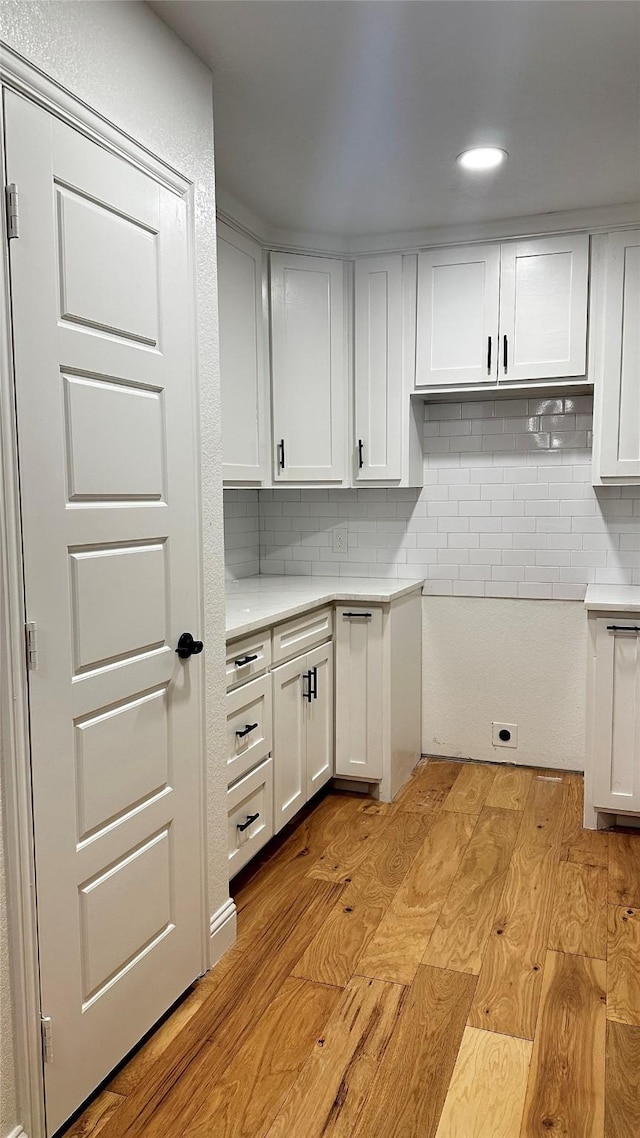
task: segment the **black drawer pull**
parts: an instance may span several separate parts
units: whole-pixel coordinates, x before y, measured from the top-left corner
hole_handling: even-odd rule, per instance
[[[362,469],[364,465],[364,461],[363,452],[364,447],[363,440],[359,438],[358,443],[358,465],[359,469]]]
[[[344,612],[343,615],[346,618],[357,618],[368,619],[372,617],[372,612]]]
[[[236,737],[242,738],[258,727],[258,723],[251,724],[247,724],[243,730],[236,730]]]
[[[236,659],[234,662],[235,667],[241,667],[258,659],[258,654],[252,654]]]
[[[244,823],[240,824],[239,822],[237,825],[237,829],[241,832],[245,831],[253,822],[257,820],[260,816],[259,812],[252,815],[249,815]]]
[[[612,625],[607,627],[607,631],[622,632],[640,633],[640,626],[624,626]]]

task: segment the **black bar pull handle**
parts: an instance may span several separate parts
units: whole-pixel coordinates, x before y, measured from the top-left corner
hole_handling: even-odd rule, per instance
[[[508,339],[506,333],[503,338],[503,365],[504,373],[506,374],[508,370]]]
[[[372,612],[344,612],[343,615],[346,618],[357,618],[368,619],[372,617]]]
[[[285,466],[285,440],[281,439],[279,443],[277,448],[278,452],[278,463],[279,469],[284,470]]]
[[[258,654],[252,654],[239,658],[234,661],[234,667],[242,667],[258,659]]]
[[[253,822],[257,820],[260,816],[259,812],[252,815],[248,815],[246,820],[243,824],[237,823],[237,829],[242,832],[246,830]]]
[[[318,670],[315,665],[311,671],[312,681],[312,685],[310,689],[313,699],[317,700],[318,696]]]
[[[258,727],[258,723],[254,723],[252,724],[246,724],[244,730],[236,730],[236,735],[238,738],[242,738]]]
[[[626,626],[612,625],[607,627],[607,631],[622,632],[640,633],[640,626]]]
[[[306,699],[309,703],[313,700],[312,683],[312,671],[310,670],[302,674],[303,688],[303,699]],[[305,680],[307,684],[306,691],[305,688]]]
[[[359,469],[362,469],[364,465],[364,461],[363,452],[364,447],[363,440],[359,438],[358,443],[358,465]]]
[[[490,334],[488,337],[487,362],[487,372],[490,376],[491,373],[492,353],[492,337]]]

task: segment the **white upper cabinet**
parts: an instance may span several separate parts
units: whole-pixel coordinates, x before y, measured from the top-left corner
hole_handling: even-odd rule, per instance
[[[346,333],[344,303],[344,265],[342,261],[303,255],[271,253],[271,315],[274,482],[340,482],[345,478],[348,410]]]
[[[403,392],[402,359],[402,255],[362,258],[356,262],[355,279],[355,411],[357,476],[358,482],[400,479],[402,474],[401,427]]]
[[[255,243],[223,223],[218,224],[218,282],[223,442],[223,477],[226,483],[260,484],[267,475],[266,447],[268,439],[265,358],[265,331],[262,304],[262,249]]]
[[[417,357],[416,387],[464,386],[496,382],[500,259],[500,247],[496,245],[429,250],[418,255]]]
[[[355,270],[355,399],[354,476],[356,486],[370,483],[397,486],[422,486],[423,462],[417,413],[422,409],[410,402],[415,375],[416,255],[391,254],[357,259]]]
[[[573,235],[482,246],[428,251],[419,255],[416,388],[467,387],[584,376],[586,372],[587,305],[589,254],[589,235]]]
[[[596,267],[595,288],[599,298],[594,313],[593,341],[595,382],[593,471],[595,483],[640,484],[640,230],[611,233],[604,240],[607,246],[601,261]]]
[[[586,375],[587,300],[588,284],[589,238],[586,234],[505,243],[501,246],[499,378],[508,381],[523,381]]]

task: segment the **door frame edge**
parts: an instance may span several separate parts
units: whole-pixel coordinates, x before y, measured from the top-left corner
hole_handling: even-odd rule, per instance
[[[14,1058],[18,1112],[24,1116],[16,1132],[34,1138],[46,1138],[43,1059],[40,1025],[41,1012],[29,734],[29,712],[25,646],[25,608],[13,350],[9,252],[6,210],[2,207],[0,223],[0,485],[0,615],[8,633],[0,642],[0,709],[2,721],[7,908],[11,918],[9,939]],[[188,270],[192,288],[192,324],[195,439],[200,448],[198,416],[200,385],[198,361],[194,194],[195,188],[191,181],[0,39],[0,167],[4,187],[6,170],[4,93],[7,89],[26,98],[110,152],[121,157],[185,200],[187,211]],[[201,736],[198,822],[201,836],[202,972],[211,966],[211,938],[208,912],[205,680],[202,676],[199,687]],[[199,604],[203,611],[202,521],[197,532]],[[196,457],[196,489],[201,506],[201,457],[199,448]]]

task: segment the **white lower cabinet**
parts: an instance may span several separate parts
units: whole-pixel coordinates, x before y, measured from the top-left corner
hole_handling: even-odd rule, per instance
[[[228,693],[226,702],[227,714],[227,781],[228,785],[240,778],[259,762],[270,754],[272,747],[272,705],[270,677],[265,675],[242,686]]]
[[[612,613],[590,617],[589,692],[589,731],[585,788],[585,825],[592,827],[597,824],[597,810],[617,813],[640,813],[640,614],[632,615]]]
[[[274,799],[275,833],[279,831],[333,774],[333,643],[327,643],[274,669],[272,673],[273,689],[274,752],[275,770]]]
[[[421,592],[413,592],[388,604],[345,604],[336,606],[334,628],[336,663],[336,749],[335,776],[377,784],[374,793],[383,801],[392,801],[409,776],[421,755],[422,647],[421,641],[422,601]]]
[[[339,693],[336,706],[336,772],[339,776],[379,780],[383,772],[383,734],[384,728],[383,705],[383,607],[346,605],[336,608],[336,686]]]
[[[231,787],[227,793],[228,827],[228,854],[229,878],[233,877],[262,847],[273,835],[273,760],[269,758]]]

